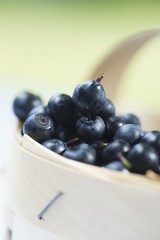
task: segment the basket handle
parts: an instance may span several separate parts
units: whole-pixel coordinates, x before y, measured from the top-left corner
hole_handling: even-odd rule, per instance
[[[160,35],[160,29],[155,29],[147,31],[138,33],[138,34],[132,36],[118,45],[110,54],[106,56],[91,75],[89,79],[94,79],[105,71],[107,76],[107,80],[104,79],[103,85],[106,90],[107,88],[107,92],[110,99],[114,100],[116,97],[119,86],[119,84],[127,67],[127,66],[133,57],[138,51],[144,45],[155,37],[159,35]]]

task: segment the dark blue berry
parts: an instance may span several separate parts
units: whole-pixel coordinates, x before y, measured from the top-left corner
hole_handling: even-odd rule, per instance
[[[40,97],[29,92],[22,92],[14,99],[13,106],[13,110],[15,114],[18,118],[21,121],[25,121],[29,112],[35,107],[42,104],[42,101]]]
[[[105,121],[107,121],[107,119],[115,115],[115,107],[111,100],[106,98],[105,102],[100,107],[99,105],[97,109],[95,106],[93,110],[92,108],[91,114],[94,116],[99,116]]]
[[[116,116],[113,116],[109,118],[105,121],[106,127],[107,125],[106,137],[109,142],[113,140],[113,137],[116,131],[121,127],[125,125],[125,122],[120,118]]]
[[[145,174],[147,170],[151,170],[155,171],[158,169],[159,165],[159,158],[158,154],[154,148],[148,144],[146,143],[139,143],[135,145],[134,145],[127,155],[127,158],[130,162],[132,166],[132,171],[138,173]]]
[[[114,136],[113,139],[114,140],[118,139],[122,139],[126,141],[132,145],[138,143],[143,135],[144,135],[144,133],[141,127],[137,125],[131,124],[127,124],[123,126],[116,131]]]
[[[107,164],[102,167],[112,170],[120,171],[125,170],[127,170],[123,164],[122,162],[118,161],[114,161],[112,162]]]
[[[103,87],[100,82],[101,80],[101,78],[96,79],[98,80],[90,80],[80,83],[75,89],[72,97],[74,106],[81,112],[85,112],[86,107],[87,105],[91,113],[94,112],[95,107],[96,109],[103,105],[104,104],[106,99],[106,95]]]
[[[152,131],[147,133],[143,136],[145,137],[142,137],[141,142],[147,143],[151,145],[151,146],[155,148],[159,155],[160,155],[160,132],[158,131]]]
[[[109,163],[113,161],[118,161],[120,160],[119,155],[124,155],[125,157],[128,152],[129,152],[130,148],[130,144],[127,142],[121,139],[117,139],[119,140],[116,140],[110,143],[105,147],[102,150],[102,157],[103,165],[107,163]]]
[[[39,105],[35,107],[28,113],[27,118],[31,115],[33,114],[37,114],[41,113],[48,114],[47,107],[41,104],[42,105]]]
[[[69,124],[67,123],[72,122],[74,114],[74,109],[71,97],[65,94],[57,94],[50,98],[50,99],[47,106],[48,108],[49,115],[58,123],[63,124]]]
[[[135,114],[129,113],[128,114],[120,115],[119,117],[127,124],[133,124],[141,126],[141,124],[140,120]]]
[[[70,140],[71,139],[75,138],[77,135],[75,131],[74,130],[73,125],[72,128],[69,126],[68,127],[60,124],[58,124],[56,130],[57,138],[61,140],[61,141],[65,141],[65,142]]]
[[[57,154],[61,154],[65,151],[67,147],[65,143],[58,139],[51,139],[47,140],[41,144],[44,146],[50,150],[51,150],[57,153]]]
[[[98,166],[102,166],[103,162],[102,160],[102,156],[103,148],[108,144],[101,140],[98,141],[95,141],[90,143],[91,146],[95,149],[96,153],[96,165]]]
[[[67,158],[81,162],[94,165],[96,161],[96,153],[95,149],[91,146],[85,143],[80,143],[80,144],[73,146],[68,147],[64,152],[62,155]]]
[[[52,120],[48,115],[44,114],[31,114],[26,120],[23,125],[23,134],[27,134],[28,135],[35,140],[40,143],[44,142],[45,141],[54,137],[55,133],[55,128],[54,124]]]
[[[83,117],[79,119],[76,124],[75,129],[79,138],[83,140],[88,142],[89,141],[101,140],[104,135],[106,127],[104,122],[101,117],[97,117],[93,120],[86,117]]]

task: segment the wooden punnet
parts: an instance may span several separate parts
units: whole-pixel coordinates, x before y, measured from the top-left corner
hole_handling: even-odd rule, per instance
[[[137,174],[124,174],[94,166],[92,166],[67,159],[45,148],[26,135],[22,137],[20,132],[20,128],[18,125],[16,128],[11,159],[8,170],[8,181],[6,207],[6,231],[8,231],[8,235],[5,240],[9,239],[16,240],[103,240],[160,240],[160,177],[150,171],[144,176]],[[92,76],[93,79],[104,71],[109,75],[110,82],[106,84],[111,100],[115,98],[112,90],[117,88],[117,84],[127,64],[135,52],[145,43],[160,33],[160,30],[153,30],[134,36],[123,43],[109,56],[100,65]],[[158,121],[154,123],[153,119],[158,119],[158,117],[152,118],[152,126],[156,128],[160,127],[160,123]],[[145,120],[151,119],[146,116]],[[120,65],[117,63],[121,61]]]

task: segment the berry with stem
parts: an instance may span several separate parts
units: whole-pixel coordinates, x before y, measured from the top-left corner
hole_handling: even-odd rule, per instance
[[[102,139],[106,128],[104,121],[98,116],[93,119],[92,118],[89,111],[88,107],[87,106],[86,111],[88,116],[86,117],[81,117],[77,122],[75,127],[75,131],[76,131],[78,136],[83,140],[88,142],[89,141],[93,141]]]

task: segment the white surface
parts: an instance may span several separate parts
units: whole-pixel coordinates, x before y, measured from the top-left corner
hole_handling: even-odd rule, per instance
[[[23,219],[17,216],[16,215],[13,226],[12,240],[46,240],[65,240],[61,238],[60,238],[57,236],[49,233],[38,228],[33,225],[32,225]]]
[[[1,148],[0,149],[1,153],[0,162],[0,240],[3,240],[4,230],[3,232],[4,227],[4,223],[3,214],[4,208],[5,188],[5,175],[6,169],[10,156],[11,145],[13,134],[13,129],[15,118],[13,114],[12,107],[12,103],[14,96],[14,94],[15,90],[8,85],[10,84],[4,84],[8,81],[1,76],[0,77],[1,84],[0,95],[0,114],[1,118],[0,131],[1,135],[0,140],[0,144]]]
[[[5,175],[4,171],[3,174],[1,171],[0,176],[0,240],[4,240],[4,211],[3,213],[4,209],[4,205],[5,189]]]
[[[49,233],[40,229],[21,218],[15,215],[14,220],[12,232],[12,240],[36,240],[65,240],[57,236]],[[0,240],[9,240],[7,236],[7,231],[4,220],[4,212],[5,200],[4,202],[5,196],[5,192],[6,176],[5,172],[1,172],[0,177]]]
[[[14,124],[16,119],[13,113],[12,107],[12,103],[14,98],[14,90],[5,85],[2,85],[0,91],[0,114],[1,118],[0,131],[1,135],[0,140],[1,151],[0,164],[0,173],[2,172],[7,165],[9,158],[10,154],[11,144],[13,136],[13,130]],[[2,80],[2,78],[0,75],[0,80]],[[6,81],[8,81],[4,79],[4,83]]]

